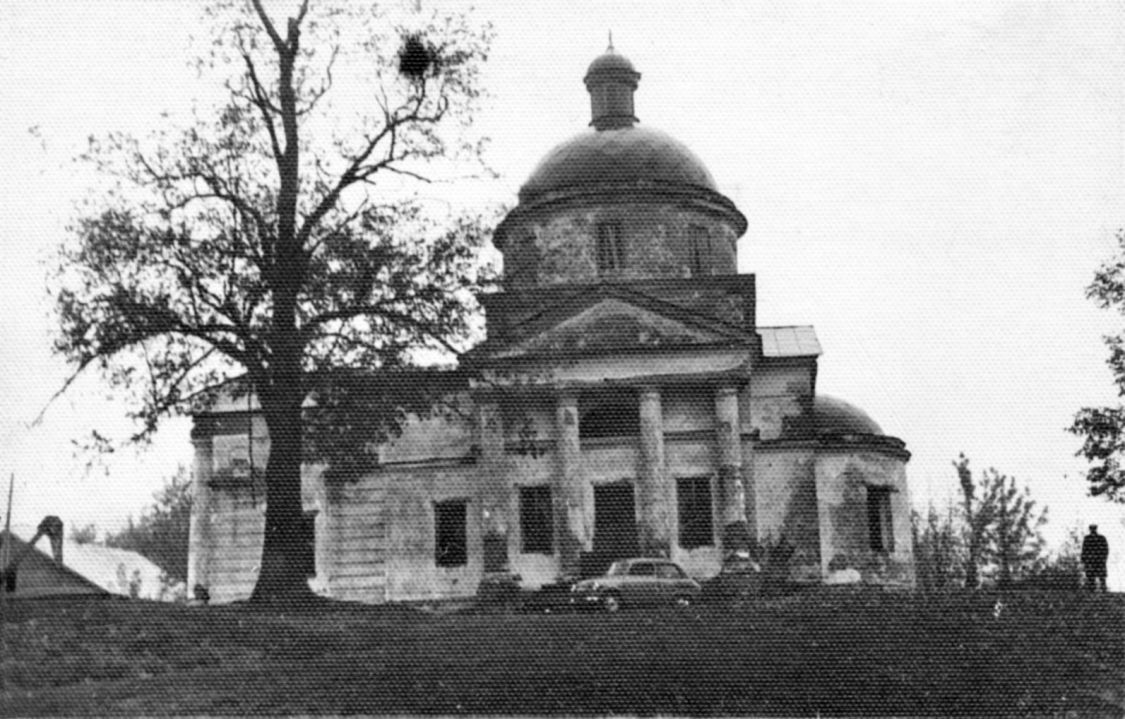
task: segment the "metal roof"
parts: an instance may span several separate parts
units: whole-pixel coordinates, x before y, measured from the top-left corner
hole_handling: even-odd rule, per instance
[[[758,327],[757,331],[762,340],[762,348],[763,356],[770,358],[800,357],[818,356],[823,352],[812,326],[790,326],[788,327]]]

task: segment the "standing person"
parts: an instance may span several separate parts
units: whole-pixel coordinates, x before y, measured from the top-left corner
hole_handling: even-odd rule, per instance
[[[1106,565],[1109,551],[1107,539],[1097,532],[1097,525],[1092,524],[1088,535],[1084,538],[1081,553],[1081,559],[1091,591],[1097,591],[1099,579],[1101,586],[1101,590],[1106,592],[1106,582],[1107,572]]]

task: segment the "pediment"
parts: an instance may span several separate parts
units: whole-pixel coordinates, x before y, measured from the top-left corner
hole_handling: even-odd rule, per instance
[[[736,328],[692,316],[688,313],[670,308],[652,307],[659,303],[646,302],[647,307],[623,297],[599,297],[566,309],[561,308],[527,325],[503,348],[493,352],[493,356],[509,356],[596,352],[623,350],[674,348],[745,341],[750,336]]]

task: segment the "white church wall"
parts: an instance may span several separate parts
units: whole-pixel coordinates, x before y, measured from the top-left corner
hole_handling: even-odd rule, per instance
[[[820,577],[820,550],[815,477],[815,452],[812,447],[778,448],[758,448],[754,457],[755,520],[758,540],[766,544],[775,542],[782,538],[796,547],[790,562],[791,578],[809,581]]]
[[[383,473],[372,473],[352,482],[335,481],[324,483],[324,508],[318,517],[317,532],[317,579],[331,597],[340,599],[370,603],[385,601],[387,553],[387,493],[386,478]]]
[[[386,488],[386,599],[391,601],[422,600],[471,596],[475,594],[483,571],[483,554],[480,527],[479,508],[471,465],[435,468],[398,468],[381,470]],[[442,502],[465,502],[465,563],[452,566],[438,566],[436,559],[436,535],[435,504]]]
[[[248,599],[257,579],[261,556],[264,526],[265,499],[260,492],[255,497],[245,487],[236,489],[226,489],[213,492],[210,519],[211,554],[207,575],[203,583],[212,602],[219,604]]]
[[[911,506],[904,461],[899,458],[858,448],[821,450],[816,461],[816,478],[822,570],[826,577],[851,570],[857,571],[862,581],[884,584],[903,584],[912,586],[914,582],[912,537],[910,516]],[[893,529],[893,550],[875,551],[872,546],[868,504],[870,500],[869,493],[873,487],[887,489]]]
[[[813,395],[812,367],[803,365],[781,366],[758,366],[752,371],[748,394],[743,392],[740,409],[744,431],[758,430],[760,440],[779,439],[785,431],[787,418],[798,418],[808,410],[807,402]]]

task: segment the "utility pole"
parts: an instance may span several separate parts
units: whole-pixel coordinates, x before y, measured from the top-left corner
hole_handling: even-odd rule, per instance
[[[14,471],[10,476],[9,488],[3,541],[0,545],[0,691],[6,690],[6,682],[3,670],[3,660],[6,655],[6,606],[9,564],[11,555],[11,517],[14,482]]]

